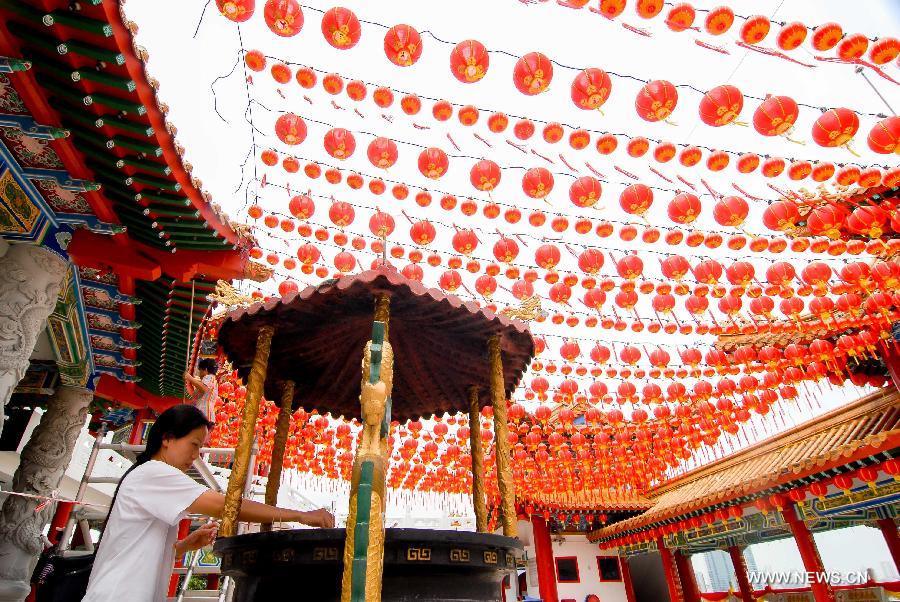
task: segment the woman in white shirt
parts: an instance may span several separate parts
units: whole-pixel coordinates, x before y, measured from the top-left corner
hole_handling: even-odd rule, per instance
[[[160,602],[166,599],[167,587],[175,556],[207,546],[215,539],[218,524],[211,521],[177,542],[177,524],[190,513],[220,517],[224,507],[224,495],[199,484],[185,474],[197,458],[212,425],[197,407],[189,405],[179,405],[164,411],[149,430],[146,449],[122,478],[117,488],[93,566],[84,602]],[[306,512],[279,508],[248,500],[243,500],[239,517],[243,521],[264,523],[279,522],[297,522],[316,527],[334,527],[334,517],[325,509]]]

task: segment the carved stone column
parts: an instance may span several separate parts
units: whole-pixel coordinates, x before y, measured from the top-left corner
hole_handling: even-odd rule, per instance
[[[39,496],[49,496],[58,488],[72,455],[78,435],[85,422],[88,406],[93,396],[92,391],[63,385],[49,401],[47,409],[21,453],[19,466],[13,476],[12,491]],[[29,581],[38,556],[43,548],[42,531],[53,512],[53,504],[47,504],[38,512],[34,511],[42,501],[10,495],[5,501],[0,512],[0,601],[22,601],[30,591]]]
[[[0,261],[0,434],[3,427],[4,409],[18,383],[24,376],[39,333],[44,329],[47,319],[55,308],[58,296],[67,271],[67,263],[53,252],[41,247],[27,244],[11,245]]]

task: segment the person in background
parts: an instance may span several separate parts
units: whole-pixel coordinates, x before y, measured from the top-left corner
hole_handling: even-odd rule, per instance
[[[214,422],[215,404],[218,398],[218,387],[216,378],[217,368],[216,362],[210,358],[203,358],[198,361],[196,375],[192,375],[186,370],[183,375],[184,381],[190,395],[192,404],[202,411],[209,422]]]
[[[161,413],[149,430],[146,448],[123,476],[114,494],[104,531],[99,542],[86,593],[82,602],[164,602],[175,556],[210,545],[217,535],[218,523],[209,521],[182,540],[177,541],[177,524],[190,513],[220,518],[224,508],[225,496],[196,482],[185,473],[198,457],[212,425],[197,407],[185,404],[175,406]],[[315,527],[330,528],[334,526],[334,516],[326,510],[303,511],[284,509],[245,499],[241,505],[239,520],[259,523],[296,522]]]

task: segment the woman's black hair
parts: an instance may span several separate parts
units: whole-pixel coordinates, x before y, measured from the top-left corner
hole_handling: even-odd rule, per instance
[[[198,364],[198,368],[205,370],[207,373],[215,375],[218,368],[217,364],[215,360],[211,358],[204,358],[199,360]]]
[[[193,405],[180,404],[163,411],[151,426],[148,433],[145,450],[137,455],[135,463],[123,474],[116,488],[110,504],[108,513],[103,524],[103,529],[94,550],[98,548],[116,500],[121,485],[130,472],[139,466],[151,460],[161,449],[163,441],[167,438],[183,438],[196,429],[204,426],[209,429],[213,429],[214,423],[208,421],[202,411]],[[139,428],[139,424],[135,423],[134,428]]]

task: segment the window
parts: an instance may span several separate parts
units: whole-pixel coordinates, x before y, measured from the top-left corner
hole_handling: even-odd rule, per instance
[[[578,566],[576,557],[559,557],[555,559],[557,572],[557,581],[560,583],[576,583],[580,582]]]
[[[621,571],[620,568],[618,556],[598,556],[597,560],[599,575],[599,580],[602,582],[616,581],[614,582],[622,581]]]

